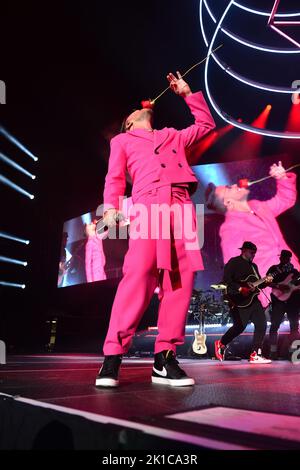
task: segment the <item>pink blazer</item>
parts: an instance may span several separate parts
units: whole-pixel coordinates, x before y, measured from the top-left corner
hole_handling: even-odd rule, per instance
[[[266,201],[251,200],[249,203],[250,207],[255,214],[247,212],[233,211],[226,212],[225,220],[220,229],[220,234],[224,263],[226,263],[232,257],[236,256],[241,253],[239,249],[244,241],[249,240],[256,244],[258,249],[254,261],[258,266],[261,275],[264,276],[269,268],[273,265],[279,263],[279,255],[282,249],[290,249],[284,239],[276,218],[295,204],[297,195],[296,188],[296,175],[293,173],[287,173],[287,179],[283,179],[277,180],[277,192],[274,197]],[[293,252],[292,262],[296,269],[300,270],[299,261]],[[264,306],[268,303],[265,296],[259,296]],[[270,290],[265,289],[264,292],[269,294]]]
[[[103,243],[101,238],[96,235],[94,236],[89,236],[85,248],[85,266],[87,282],[92,282],[107,279],[106,274],[104,268],[106,262],[103,247]]]
[[[108,172],[106,177],[104,191],[104,210],[112,207],[120,209],[121,205],[119,198],[124,195],[126,183],[126,171],[128,171],[133,183],[132,193],[133,201],[138,193],[146,188],[152,189],[153,185],[159,186],[168,183],[175,183],[186,182],[193,183],[196,190],[197,180],[186,159],[185,149],[198,141],[216,126],[201,91],[184,98],[195,119],[194,124],[182,130],[177,130],[173,128],[165,128],[161,130],[154,130],[153,135],[143,130],[135,130],[120,134],[111,140],[111,149]]]

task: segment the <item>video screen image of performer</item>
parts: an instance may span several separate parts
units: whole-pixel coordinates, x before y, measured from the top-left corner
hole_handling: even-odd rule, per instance
[[[123,271],[124,275],[119,285],[112,309],[109,327],[104,345],[104,362],[96,379],[96,386],[115,387],[119,384],[118,376],[123,354],[127,352],[139,322],[158,284],[160,303],[158,315],[158,334],[155,344],[155,356],[151,382],[174,386],[189,386],[194,384],[194,379],[187,376],[176,361],[176,347],[184,342],[186,317],[193,287],[194,272],[203,269],[203,265],[199,245],[193,249],[187,249],[187,243],[184,237],[179,238],[173,237],[176,226],[184,223],[177,214],[171,212],[169,219],[169,237],[165,240],[161,235],[156,239],[150,236],[129,240],[129,248],[124,261]],[[127,117],[125,125],[126,132],[118,135],[111,140],[111,150],[104,191],[104,219],[108,227],[114,226],[119,213],[119,197],[124,195],[127,169],[131,177],[133,184],[132,192],[133,204],[143,204],[147,209],[149,220],[149,236],[154,223],[151,217],[151,208],[153,204],[163,204],[168,207],[175,203],[184,210],[187,205],[193,216],[193,222],[196,226],[196,213],[189,196],[197,187],[197,180],[186,159],[185,149],[200,139],[216,126],[201,92],[193,93],[178,71],[176,76],[171,73],[167,76],[171,89],[184,99],[195,119],[194,124],[182,130],[167,128],[156,130],[152,128],[153,110],[148,108],[138,110]]]
[[[269,334],[269,338],[271,359],[276,360],[279,358],[278,351],[278,331],[286,313],[287,315],[290,327],[290,343],[299,338],[300,294],[300,272],[294,266],[291,261],[293,255],[291,251],[287,250],[282,250],[280,254],[280,263],[272,266],[268,269],[267,274],[273,275],[273,280],[271,284],[272,290],[271,296],[272,304],[270,313],[271,323]]]
[[[92,221],[91,223],[86,225],[85,232],[86,232],[87,240],[85,247],[85,266],[86,276],[87,282],[92,282],[106,279],[107,277],[104,269],[106,261],[103,246],[103,238],[106,236],[105,231],[101,234],[96,233],[96,221]]]
[[[262,274],[265,275],[270,266],[276,264],[278,253],[284,249],[292,252],[292,262],[296,269],[300,269],[299,261],[284,239],[276,218],[281,214],[295,205],[297,195],[296,184],[296,174],[292,172],[286,172],[280,161],[271,166],[269,174],[276,179],[277,189],[275,196],[268,200],[263,201],[255,200],[248,200],[250,189],[241,187],[236,184],[226,186],[209,184],[206,193],[207,207],[225,215],[225,219],[220,228],[219,232],[224,263],[227,263],[229,259],[237,255],[237,247],[242,245],[245,240],[251,240],[257,247],[256,261]],[[265,295],[260,295],[260,300],[265,308],[269,303],[271,289],[265,289]]]
[[[58,287],[63,287],[66,282],[67,275],[70,269],[72,257],[71,253],[66,249],[68,238],[68,233],[63,231],[61,250],[59,262],[59,266],[58,279],[57,283]]]
[[[227,286],[227,293],[228,297],[231,302],[231,313],[233,324],[221,338],[220,340],[215,341],[215,355],[218,360],[223,361],[226,347],[230,342],[244,331],[250,320],[254,325],[254,332],[252,346],[249,361],[252,364],[264,364],[271,363],[271,359],[267,359],[262,356],[262,346],[266,331],[267,323],[265,313],[261,303],[258,298],[259,291],[258,286],[262,288],[268,283],[272,282],[273,277],[269,276],[262,279],[257,266],[253,261],[257,251],[256,245],[250,241],[245,241],[240,249],[241,255],[232,258],[225,264],[223,281]]]

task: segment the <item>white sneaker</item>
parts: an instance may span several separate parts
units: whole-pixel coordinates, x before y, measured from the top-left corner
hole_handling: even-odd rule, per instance
[[[267,359],[261,355],[261,349],[258,349],[258,351],[253,351],[250,356],[249,361],[252,364],[268,364],[272,362],[270,359]]]

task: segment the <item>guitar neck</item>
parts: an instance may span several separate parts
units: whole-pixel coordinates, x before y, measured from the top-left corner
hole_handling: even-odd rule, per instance
[[[256,287],[262,284],[266,281],[266,277],[263,278],[258,280],[252,283],[253,286]]]

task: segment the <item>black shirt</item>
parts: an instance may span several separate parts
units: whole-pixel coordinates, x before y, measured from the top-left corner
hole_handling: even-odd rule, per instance
[[[246,279],[250,275],[255,275],[259,280],[261,277],[258,268],[256,264],[243,258],[241,254],[239,256],[231,258],[227,263],[224,268],[224,274],[223,281],[227,286],[227,293],[230,295],[235,295],[239,293],[240,282]]]
[[[298,276],[298,272],[294,267],[292,263],[282,264],[281,263],[277,265],[273,265],[268,269],[267,274],[272,274],[273,278],[273,283],[276,284],[283,282],[287,276],[292,272],[294,276]]]

